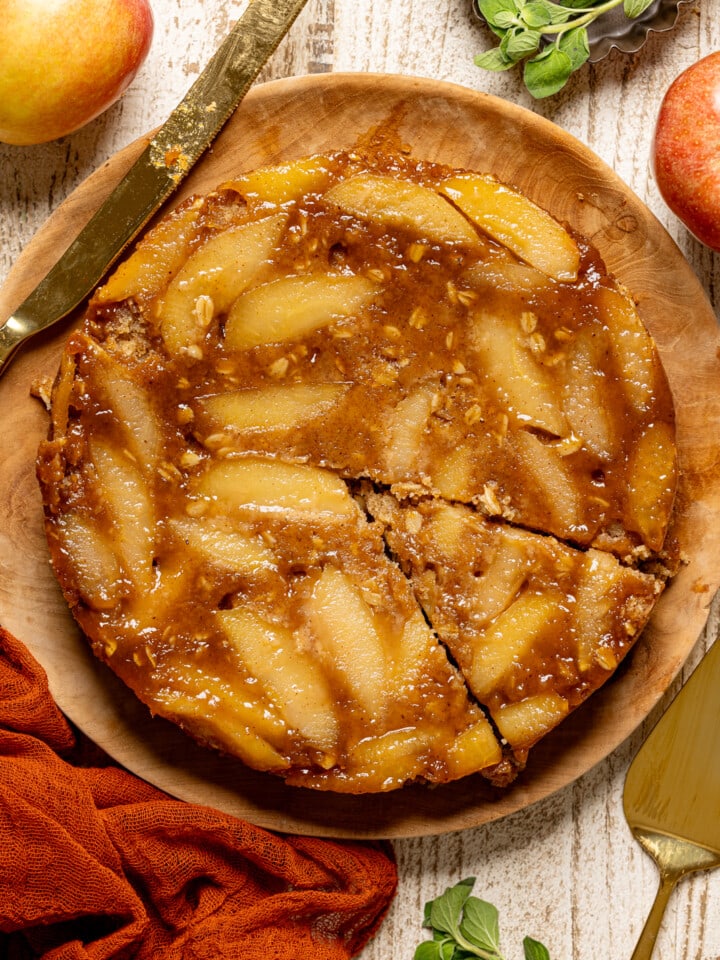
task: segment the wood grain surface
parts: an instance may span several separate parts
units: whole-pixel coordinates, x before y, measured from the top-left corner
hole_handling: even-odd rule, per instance
[[[424,934],[421,928],[422,903],[466,875],[477,876],[477,892],[499,906],[507,958],[520,957],[522,936],[528,933],[546,942],[554,958],[629,957],[654,895],[657,879],[654,866],[632,841],[621,812],[623,774],[644,736],[718,630],[718,607],[712,574],[696,585],[696,605],[710,615],[684,670],[646,720],[604,759],[575,781],[526,808],[497,821],[450,833],[394,840],[401,878],[399,895],[383,928],[363,953],[363,960],[409,957]],[[600,156],[665,225],[717,310],[720,258],[700,246],[666,210],[656,192],[648,166],[652,128],[663,91],[682,68],[720,45],[720,25],[714,0],[682,6],[678,25],[670,33],[653,35],[634,57],[617,53],[577,73],[560,95],[547,101],[532,102],[515,73],[487,74],[472,66],[472,56],[492,43],[473,17],[468,0],[362,0],[312,0],[263,73],[264,80],[310,73],[351,71],[404,74],[449,81],[501,97],[559,125]],[[197,0],[153,0],[157,32],[150,58],[122,101],[94,123],[68,139],[32,148],[0,147],[0,279],[8,275],[32,237],[71,192],[120,149],[162,121],[210,55],[243,5],[224,0],[209,5]],[[685,880],[673,898],[659,939],[657,955],[669,959],[720,960],[720,871]],[[712,456],[719,428],[703,416],[707,388],[684,380],[688,432],[709,456],[697,483],[720,469]],[[716,363],[716,331],[684,314],[662,331],[669,344],[676,338],[706,372]],[[3,513],[20,519],[14,541],[0,540],[0,553],[29,551],[33,507],[15,486],[6,492]],[[703,561],[714,571],[718,534],[692,488],[688,501],[703,542]],[[3,448],[3,471],[17,469],[18,450]],[[476,129],[469,123],[456,134],[479,148]],[[20,636],[31,626],[27,615],[13,625]],[[558,158],[551,151],[545,162],[552,168]],[[3,408],[3,425],[15,411]],[[663,292],[648,291],[649,304]],[[42,412],[38,406],[36,427],[41,430]]]

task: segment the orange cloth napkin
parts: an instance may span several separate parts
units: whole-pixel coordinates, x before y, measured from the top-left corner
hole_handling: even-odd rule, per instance
[[[209,808],[174,800],[117,766],[89,741],[73,732],[50,696],[45,673],[21,643],[0,627],[0,956],[15,960],[41,957],[45,960],[225,960],[343,960],[356,954],[376,931],[394,895],[398,878],[391,850],[388,845],[279,836]]]

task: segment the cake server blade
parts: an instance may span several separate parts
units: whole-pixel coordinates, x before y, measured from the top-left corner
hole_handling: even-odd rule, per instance
[[[128,172],[39,285],[0,327],[0,377],[26,340],[69,314],[89,295],[115,261],[175,190],[233,113],[262,68],[308,0],[250,0],[249,5],[184,98],[153,137]]]
[[[644,849],[657,863],[660,873],[660,886],[652,909],[631,960],[649,960],[667,902],[678,880],[692,872],[720,866],[720,641],[714,644],[646,740],[630,766],[624,786],[624,812],[632,833]]]

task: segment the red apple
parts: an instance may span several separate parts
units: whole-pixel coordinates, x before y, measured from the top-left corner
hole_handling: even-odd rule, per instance
[[[124,92],[147,55],[153,35],[153,19],[148,0],[0,0],[0,140],[12,144],[35,144],[55,139],[79,129],[114,103]]]
[[[662,102],[657,120],[652,150],[652,164],[659,191],[670,209],[678,216],[699,241],[720,252],[720,51],[706,56],[679,75],[669,88]]]

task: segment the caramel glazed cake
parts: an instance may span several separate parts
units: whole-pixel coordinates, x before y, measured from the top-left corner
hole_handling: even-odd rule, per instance
[[[609,678],[640,633],[671,570],[665,541],[677,482],[672,400],[657,353],[630,297],[609,276],[597,253],[523,195],[490,177],[421,162],[349,153],[308,158],[241,176],[207,196],[188,200],[156,226],[92,298],[81,327],[67,342],[52,398],[50,438],[41,445],[38,464],[52,562],[66,599],[93,649],[148,707],[204,743],[300,786],[352,793],[389,791],[413,780],[439,784],[480,771],[495,785],[507,785],[524,766],[530,748]]]

